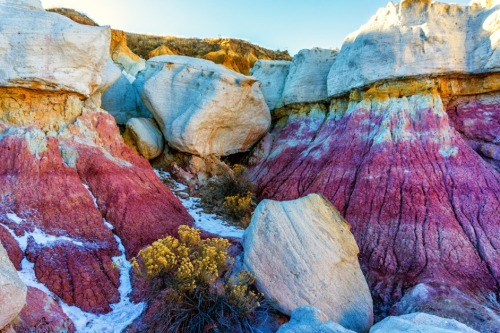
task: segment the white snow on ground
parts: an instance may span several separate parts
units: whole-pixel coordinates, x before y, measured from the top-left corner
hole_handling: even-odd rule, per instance
[[[230,224],[220,219],[214,214],[205,213],[200,205],[200,198],[191,197],[183,198],[183,196],[179,196],[176,192],[182,192],[187,190],[187,186],[184,185],[175,181],[168,172],[154,169],[154,170],[160,179],[165,178],[169,179],[173,184],[172,192],[179,198],[184,206],[195,220],[195,226],[200,229],[223,237],[242,238],[244,230]]]
[[[82,311],[78,307],[66,305],[62,300],[58,300],[63,310],[74,323],[78,333],[120,333],[144,312],[145,303],[136,304],[131,302],[129,297],[132,290],[130,279],[131,263],[125,258],[125,249],[119,237],[114,235],[122,255],[111,258],[120,271],[120,302],[111,305],[112,311],[103,315],[98,315]],[[204,213],[200,203],[200,199],[187,196],[187,186],[174,181],[168,172],[154,170],[160,179],[165,177],[171,180],[173,191],[195,220],[195,227],[223,237],[242,238],[244,230],[229,224],[213,214]],[[22,251],[26,251],[29,237],[33,236],[37,244],[46,246],[59,242],[69,242],[79,246],[85,245],[81,242],[65,236],[58,236],[48,235],[36,227],[33,232],[27,232],[22,236],[18,236],[9,228],[5,226],[18,243]],[[18,272],[20,277],[25,284],[39,289],[51,296],[58,299],[48,288],[37,280],[34,270],[34,264],[24,258],[21,263],[22,270]],[[18,224],[26,221],[13,212],[5,215],[12,221]],[[97,207],[97,201],[87,185],[83,184],[88,191]],[[104,224],[109,228],[113,229],[112,225],[103,219]],[[180,196],[181,191],[186,195]]]
[[[70,306],[60,301],[63,310],[74,323],[78,332],[99,333],[117,333],[121,332],[135,320],[144,311],[144,303],[140,303],[136,304],[131,302],[129,296],[132,290],[130,279],[130,273],[131,265],[125,256],[125,249],[119,237],[115,235],[115,238],[123,255],[113,258],[113,261],[120,271],[120,285],[119,289],[120,295],[120,302],[111,305],[112,311],[103,315],[98,315],[82,311],[82,310],[75,306]]]
[[[119,237],[114,235],[122,255],[112,258],[113,261],[120,271],[120,302],[111,305],[112,311],[103,315],[98,315],[82,311],[82,310],[75,306],[70,306],[59,300],[62,309],[74,323],[78,333],[117,333],[121,332],[135,320],[144,310],[144,303],[135,304],[130,301],[130,295],[132,288],[130,281],[130,275],[131,263],[125,258],[125,249]],[[25,252],[27,247],[29,237],[33,236],[38,244],[49,245],[59,241],[63,241],[70,242],[79,246],[85,246],[82,242],[76,241],[68,237],[60,237],[48,235],[36,228],[34,232],[29,233],[27,232],[22,236],[18,236],[8,227],[4,226],[17,241],[23,252]],[[21,263],[21,271],[18,272],[21,279],[26,285],[34,287],[57,299],[59,298],[54,294],[44,285],[37,280],[34,270],[34,264],[24,258]],[[14,213],[7,213],[7,217],[16,224],[25,221]],[[103,219],[104,224],[112,226]]]

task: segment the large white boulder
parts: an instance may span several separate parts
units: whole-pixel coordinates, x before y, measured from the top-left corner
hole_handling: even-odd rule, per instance
[[[400,316],[392,316],[388,317],[374,325],[370,330],[370,333],[401,333],[405,332],[424,333],[479,333],[479,332],[453,319],[448,319],[424,313],[417,313],[419,312]]]
[[[202,156],[211,155],[223,156],[248,150],[256,141],[266,134],[270,126],[271,117],[269,109],[260,90],[260,83],[253,77],[245,76],[226,69],[207,60],[178,56],[167,55],[152,58],[147,63],[155,63],[160,70],[145,81],[141,94],[142,100],[158,123],[168,144],[177,150]]]
[[[272,110],[276,108],[281,100],[286,79],[288,75],[291,62],[279,60],[258,60],[250,71],[250,74],[256,78],[262,83],[261,90],[264,96],[269,109]]]
[[[90,97],[92,101],[96,107],[100,107],[101,105],[102,94],[110,88],[120,77],[122,73],[119,67],[109,58],[107,62],[104,70],[101,77],[101,83],[95,91]]]
[[[280,327],[277,333],[355,333],[354,331],[346,329],[340,325],[331,321],[328,321],[325,314],[318,309],[310,306],[303,306],[292,311],[290,321]]]
[[[294,56],[289,71],[283,91],[282,100],[282,105],[286,105],[294,103],[315,102],[324,100],[328,97],[327,86],[327,76],[338,53],[338,50],[334,50],[317,48],[312,49],[304,49]]]
[[[79,24],[61,15],[42,10],[39,1],[29,0],[22,1],[0,1],[0,87],[20,87],[56,91],[61,90],[78,93],[87,96],[91,95],[101,83],[101,75],[109,58],[109,50],[111,31],[109,27],[96,27]]]
[[[26,300],[27,288],[20,279],[14,266],[10,260],[6,251],[0,242],[0,330],[14,319],[22,309],[24,307]]]
[[[386,7],[382,8],[365,24],[358,30],[346,37],[340,52],[328,76],[328,96],[337,96],[345,94],[354,88],[359,88],[383,80],[389,80],[427,75],[438,75],[464,73],[477,73],[500,70],[500,7],[498,1],[483,1],[472,6],[464,6],[434,2],[430,0],[404,0],[398,4],[389,3]]]
[[[145,158],[149,160],[153,159],[160,155],[163,151],[164,145],[164,140],[162,134],[157,125],[156,121],[152,118],[132,118],[126,122],[126,134],[132,141],[138,152]]]
[[[244,267],[255,275],[257,287],[266,297],[277,301],[280,310],[289,316],[295,308],[305,305],[309,305],[320,309],[328,319],[356,332],[366,332],[373,323],[373,307],[371,295],[366,281],[360,268],[357,256],[359,250],[346,222],[339,213],[322,195],[312,194],[300,199],[281,202],[263,199],[255,211],[250,225],[245,232],[244,241]]]

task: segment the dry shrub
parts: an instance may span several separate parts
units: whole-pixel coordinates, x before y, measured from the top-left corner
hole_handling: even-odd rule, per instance
[[[221,168],[217,176],[208,181],[207,184],[200,188],[201,203],[213,211],[242,226],[247,227],[250,221],[252,212],[255,208],[254,184],[250,180],[247,175],[246,167],[236,164],[230,168]]]
[[[255,278],[249,273],[244,270],[230,278],[224,278],[224,274],[228,271],[234,260],[227,254],[230,244],[226,239],[218,238],[200,240],[200,230],[181,225],[178,230],[178,239],[170,236],[155,242],[150,246],[140,251],[137,258],[132,259],[132,267],[137,275],[148,282],[150,286],[149,310],[153,308],[153,315],[147,319],[148,332],[253,332],[252,324],[250,319],[260,305],[263,295],[257,292],[253,286]]]

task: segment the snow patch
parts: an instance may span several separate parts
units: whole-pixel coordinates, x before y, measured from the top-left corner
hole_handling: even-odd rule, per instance
[[[199,198],[192,197],[184,198],[178,195],[174,192],[187,190],[187,186],[184,185],[173,180],[170,173],[155,169],[154,171],[160,179],[167,178],[171,180],[175,189],[173,192],[178,198],[193,218],[194,218],[196,227],[203,230],[222,237],[239,238],[243,238],[244,230],[232,225],[231,225],[217,217],[217,215],[203,212],[203,208],[201,207]]]
[[[439,152],[443,157],[447,157],[454,156],[458,153],[458,147],[454,146],[453,146],[444,145],[440,147]]]
[[[21,279],[25,285],[37,288],[41,290],[58,301],[65,314],[72,320],[75,325],[77,333],[117,333],[121,332],[142,314],[145,306],[144,302],[136,304],[130,301],[130,294],[132,290],[130,279],[131,264],[126,258],[125,253],[125,249],[119,237],[115,235],[114,236],[122,255],[111,258],[120,271],[120,286],[118,290],[120,294],[120,302],[111,305],[112,311],[106,314],[101,315],[85,312],[75,306],[71,306],[63,302],[44,285],[37,280],[34,270],[34,263],[29,262],[25,257],[21,262],[21,269],[18,273]],[[29,237],[32,236],[38,244],[47,245],[62,241],[67,241],[80,246],[84,245],[83,243],[67,237],[59,237],[46,234],[37,228],[32,232],[27,232],[22,236],[17,236],[11,229],[4,225],[4,226],[18,243],[24,254],[26,251]],[[26,221],[14,213],[7,213],[6,215],[12,222],[19,223]],[[104,224],[111,229],[114,227],[103,218]],[[95,199],[89,189],[90,194],[96,203]]]
[[[60,301],[63,310],[74,323],[78,332],[93,333],[117,333],[121,332],[135,320],[143,311],[145,306],[144,302],[135,304],[130,301],[130,295],[132,288],[130,281],[130,277],[131,263],[125,258],[125,249],[121,240],[116,234],[114,236],[122,255],[111,258],[120,271],[120,288],[119,286],[120,299],[119,303],[111,304],[112,311],[103,315],[98,315],[82,311],[82,310],[75,306],[70,306]],[[108,222],[104,220],[105,224],[111,226]]]
[[[33,232],[25,232],[23,236],[17,236],[14,232],[7,228],[11,234],[18,242],[24,253],[27,246],[29,237],[33,237],[36,243],[41,245],[48,246],[52,245],[59,242],[69,242],[78,246],[83,246],[85,245],[81,242],[73,239],[69,237],[63,236],[56,236],[47,234],[41,230],[35,227]],[[20,218],[17,214],[13,213],[6,213],[7,217],[12,221],[18,224],[25,221],[24,219]]]

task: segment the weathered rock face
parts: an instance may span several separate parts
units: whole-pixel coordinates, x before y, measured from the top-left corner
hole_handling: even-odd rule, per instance
[[[328,320],[325,314],[318,309],[310,306],[301,306],[301,307],[292,311],[290,321],[280,327],[277,333],[319,333],[317,332],[326,333],[354,333],[354,331],[343,328],[341,325]]]
[[[333,50],[314,48],[301,50],[298,54],[294,56],[292,63],[290,67],[283,92],[282,101],[282,105],[286,105],[296,103],[322,101],[328,97],[326,78],[339,51]]]
[[[152,117],[145,107],[141,107],[142,102],[139,101],[140,99],[138,92],[127,76],[122,74],[118,80],[102,95],[102,108],[112,114],[118,124],[125,125],[129,119],[140,117]]]
[[[281,311],[289,315],[297,307],[308,305],[316,307],[325,313],[327,318],[347,328],[360,332],[366,332],[373,323],[373,310],[371,296],[357,258],[358,248],[346,222],[332,205],[320,195],[310,195],[304,198],[286,202],[266,200],[260,203],[253,215],[251,224],[245,232],[244,251],[244,265],[255,275],[257,286],[266,296],[277,301]]]
[[[71,333],[76,331],[74,324],[71,320],[63,311],[59,304],[51,297],[39,289],[32,287],[28,287],[26,305],[18,315],[18,320],[9,326],[16,332],[39,332],[67,333]]]
[[[122,74],[118,66],[110,59],[107,60],[106,66],[102,74],[101,83],[94,93],[92,94],[90,98],[96,107],[101,107],[101,103],[102,95],[120,78]]]
[[[491,333],[500,331],[500,316],[497,310],[498,306],[493,294],[486,300],[480,295],[476,295],[464,292],[452,286],[442,285],[435,283],[421,283],[408,290],[402,298],[390,309],[389,314],[392,316],[397,316],[419,312],[423,312],[445,318],[454,319],[480,332],[489,332]]]
[[[26,303],[26,295],[27,289],[20,279],[14,266],[11,262],[6,251],[0,242],[0,309],[1,307],[0,316],[0,330],[16,317]]]
[[[112,30],[112,37],[110,47],[110,51],[111,57],[115,63],[119,64],[127,73],[135,77],[137,73],[145,68],[145,60],[141,58],[137,55],[131,51],[127,45],[127,37],[125,32],[118,30]]]
[[[414,313],[398,317],[389,317],[378,323],[370,329],[370,333],[389,333],[410,332],[433,333],[478,333],[478,331],[472,329],[454,320],[442,318],[424,313]]]
[[[418,94],[408,97],[352,101],[346,111],[333,103],[328,113],[297,114],[279,122],[275,128],[273,147],[267,159],[252,169],[252,177],[257,181],[259,197],[280,200],[290,200],[312,193],[323,193],[349,222],[360,249],[360,260],[379,310],[399,299],[405,290],[421,282],[433,281],[457,287],[464,291],[481,294],[492,292],[498,294],[500,278],[500,259],[499,244],[496,235],[500,233],[499,206],[500,177],[498,172],[473,151],[453,128],[439,96],[434,94]]]
[[[250,71],[250,74],[256,78],[262,83],[261,88],[262,93],[270,110],[273,110],[280,103],[285,85],[286,79],[288,75],[291,63],[288,61],[280,61],[258,60]]]
[[[205,60],[178,56],[160,56],[152,59],[147,62],[156,62],[156,67],[162,70],[145,82],[141,95],[143,101],[158,123],[168,144],[177,150],[203,156],[211,154],[222,156],[248,150],[252,145],[266,133],[270,125],[270,113],[260,90],[260,84],[252,77],[246,77]]]
[[[100,85],[101,76],[109,56],[107,49],[110,41],[110,27],[94,27],[78,24],[57,14],[39,10],[33,10],[30,5],[40,3],[36,1],[25,1],[17,5],[12,5],[13,1],[0,3],[0,34],[5,37],[0,39],[0,47],[3,51],[0,58],[0,69],[3,73],[0,77],[0,87],[20,87],[55,91],[62,90],[88,96]]]
[[[459,97],[448,104],[446,108],[451,122],[456,130],[464,137],[466,142],[481,156],[487,161],[491,163],[499,172],[500,170],[500,93],[493,93],[480,95]]]
[[[23,74],[22,80],[9,81],[12,86],[0,88],[0,238],[6,241],[12,259],[18,268],[33,270],[38,282],[42,283],[65,304],[77,306],[86,312],[103,313],[111,310],[110,304],[120,301],[120,273],[111,259],[122,254],[119,241],[123,243],[127,257],[135,256],[139,249],[168,234],[173,234],[181,224],[192,224],[193,220],[179,201],[158,178],[146,160],[140,157],[123,142],[114,118],[95,106],[94,95],[85,100],[83,95],[99,92],[111,84],[113,75],[102,74],[109,56],[109,29],[82,26],[56,14],[33,10],[15,8],[2,4],[0,8],[1,13],[8,12],[10,16],[0,21],[0,27],[6,22],[12,23],[5,32],[14,32],[16,44],[10,45],[0,63],[7,72],[13,64],[8,60],[13,56],[16,71]],[[79,80],[70,81],[76,74]],[[40,66],[45,71],[34,71]],[[29,62],[36,58],[38,62]]]
[[[40,0],[0,0],[0,5],[4,5],[5,4],[10,6],[28,9],[34,9],[43,10]]]
[[[132,118],[127,122],[124,136],[125,142],[130,141],[130,145],[138,151],[140,155],[149,160],[156,158],[163,152],[164,146],[164,141],[163,136],[155,120],[151,118]]]
[[[482,6],[481,5],[469,6],[450,5],[428,0],[405,0],[398,4],[389,3],[387,7],[381,9],[364,25],[346,38],[337,59],[328,76],[328,96],[342,95],[354,88],[360,88],[378,81],[427,75],[437,76],[438,75],[464,73],[479,73],[500,70],[500,39],[498,19],[500,7]]]

